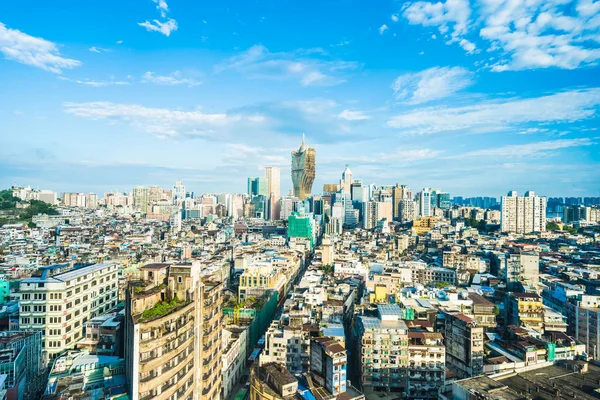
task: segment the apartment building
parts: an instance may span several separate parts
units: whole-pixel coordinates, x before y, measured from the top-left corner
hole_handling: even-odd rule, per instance
[[[575,338],[579,342],[585,345],[587,354],[597,360],[600,356],[600,322],[600,296],[585,295],[581,294],[574,298],[568,300],[567,307],[567,320],[568,324],[567,333]]]
[[[38,330],[42,332],[43,351],[46,359],[52,359],[65,349],[74,348],[75,344],[83,338],[83,330],[87,321],[94,317],[107,312],[117,305],[118,297],[118,265],[111,263],[100,263],[55,274],[51,274],[57,269],[50,267],[41,267],[41,276],[30,277],[21,281],[20,286],[20,330]]]
[[[535,232],[546,232],[546,198],[538,196],[532,191],[525,192],[525,196],[518,196],[516,191],[510,191],[507,196],[502,196],[501,213],[501,232],[521,233],[524,234]]]
[[[433,399],[438,399],[438,389],[443,386],[445,382],[445,350],[442,334],[437,332],[417,331],[408,331],[408,382],[407,393],[410,398]]]
[[[453,269],[461,271],[463,270],[472,271],[475,273],[483,272],[481,270],[481,260],[478,256],[471,254],[462,254],[454,252],[443,252],[443,267],[446,268]]]
[[[483,371],[484,339],[483,341],[484,329],[482,326],[478,326],[476,320],[461,313],[447,311],[443,310],[442,313],[444,321],[444,336],[446,351],[446,362],[449,369],[460,379],[482,375]]]
[[[503,270],[502,272],[509,290],[513,290],[518,291],[525,287],[530,286],[536,289],[539,282],[539,256],[537,253],[529,252],[524,252],[518,253],[507,254],[503,260]]]
[[[320,338],[315,338],[311,341],[310,350],[310,371],[313,381],[324,388],[331,394],[336,396],[342,393],[346,392],[347,384],[346,376],[347,368],[347,355],[346,350],[342,344],[335,338],[331,337],[322,337]]]
[[[264,295],[267,290],[272,290],[281,291],[287,282],[286,275],[282,273],[282,269],[274,267],[270,263],[262,263],[248,266],[244,271],[240,277],[238,295],[241,300],[251,297],[260,297]]]
[[[541,297],[539,295],[531,293],[510,293],[506,298],[506,304],[505,309],[507,313],[507,318],[506,320],[508,325],[522,326],[527,328],[531,328],[543,333],[544,325],[544,310]]]
[[[400,319],[401,315],[400,308],[396,305],[380,305],[378,308],[379,314],[377,318],[373,317],[361,316],[357,317],[358,341],[358,351],[359,365],[361,369],[361,391],[367,394],[373,392],[393,392],[405,396],[408,392],[408,328],[405,322]]]
[[[126,375],[132,400],[153,399],[219,399],[221,394],[221,326],[222,284],[203,281],[200,277],[200,263],[174,264],[150,264],[140,268],[141,280],[130,283],[126,295],[125,341],[126,357]]]
[[[263,352],[260,357],[260,365],[275,362],[285,366],[290,373],[301,373],[309,368],[310,349],[310,332],[303,330],[301,326],[295,328],[290,326],[280,327],[277,321],[273,321],[265,334],[265,347]]]
[[[478,294],[474,293],[469,293],[469,299],[473,301],[472,310],[473,317],[476,322],[478,326],[485,328],[496,328],[497,325],[496,316],[499,311],[498,307],[493,303],[482,296]]]

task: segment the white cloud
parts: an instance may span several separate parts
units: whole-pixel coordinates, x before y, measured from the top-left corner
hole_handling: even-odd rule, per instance
[[[128,85],[131,83],[126,81],[120,81],[112,79],[107,81],[99,81],[88,79],[81,79],[83,80],[67,78],[63,76],[59,76],[59,79],[65,81],[95,87],[100,87],[116,85]]]
[[[256,45],[238,55],[215,67],[216,72],[231,70],[243,73],[252,78],[267,79],[291,79],[299,81],[304,86],[328,86],[335,85],[345,82],[343,75],[348,71],[358,68],[357,63],[340,61],[329,61],[322,58],[327,54],[321,49],[302,49],[291,52],[272,53],[262,45]]]
[[[394,22],[398,22],[399,19],[397,15],[395,14],[394,13],[391,17],[391,20]]]
[[[254,124],[263,122],[254,115],[250,117],[240,114],[230,115],[223,113],[210,114],[199,111],[184,111],[161,108],[150,108],[135,104],[117,104],[109,102],[74,103],[68,102],[63,104],[66,112],[83,118],[98,120],[107,119],[125,122],[140,130],[153,134],[160,138],[175,137],[190,131],[202,131],[214,128],[224,128],[232,124],[244,122]]]
[[[476,48],[475,44],[465,39],[461,39],[459,42],[459,45],[469,54],[475,52]]]
[[[70,69],[81,65],[81,61],[62,57],[56,44],[42,38],[34,37],[15,29],[7,28],[4,24],[0,22],[0,51],[6,58],[23,64],[32,66],[56,73],[61,73],[63,69]]]
[[[392,88],[397,99],[412,104],[418,104],[440,99],[453,94],[473,84],[472,73],[461,67],[435,67],[416,73],[411,73],[399,76],[392,84]]]
[[[382,25],[378,28],[379,32],[380,35],[384,33],[387,29],[388,31],[388,26],[385,24]]]
[[[339,114],[339,118],[349,121],[356,121],[367,120],[371,118],[370,116],[366,115],[362,112],[360,111],[356,111],[344,110]]]
[[[519,70],[554,67],[566,69],[573,69],[588,65],[594,65],[600,58],[600,8],[598,1],[586,0],[533,0],[524,2],[509,0],[481,0],[470,5],[468,0],[447,0],[443,2],[417,1],[404,6],[402,14],[410,24],[437,27],[442,35],[449,35],[447,44],[457,43],[468,53],[477,52],[473,39],[477,37],[483,41],[479,47],[486,46],[489,52],[498,52],[495,62],[485,65],[493,71]]]
[[[191,87],[203,84],[203,83],[190,78],[183,78],[180,71],[176,71],[170,75],[166,76],[157,75],[156,73],[148,71],[143,76],[143,82],[152,83],[162,85],[187,85]]]
[[[169,17],[166,21],[162,22],[156,19],[151,22],[148,20],[137,25],[145,27],[147,31],[154,31],[159,32],[167,37],[170,36],[171,32],[175,31],[179,28],[176,20]],[[157,5],[156,7],[159,11],[162,18],[167,18],[167,14],[169,10],[168,6],[165,0],[151,0]]]
[[[580,139],[570,139],[547,141],[524,144],[509,145],[493,148],[468,152],[461,155],[458,157],[474,157],[478,156],[489,157],[530,157],[538,155],[548,155],[551,151],[565,148],[585,146],[593,145],[593,142],[586,138]]]
[[[115,43],[118,44],[122,44],[123,42],[123,40],[119,40]]]
[[[404,163],[417,161],[437,158],[437,157],[444,152],[440,150],[435,150],[428,148],[414,148],[412,149],[400,148],[390,153],[380,153],[376,161],[380,162],[382,161],[387,162]]]
[[[172,31],[177,31],[178,27],[176,20],[169,18],[165,23],[161,22],[157,20],[153,20],[153,22],[148,21],[148,20],[142,23],[138,23],[139,26],[145,27],[147,31],[154,31],[159,32],[168,37]]]
[[[458,41],[460,37],[466,33],[468,29],[471,14],[471,10],[469,4],[469,0],[446,0],[446,2],[439,2],[433,3],[426,1],[419,1],[412,3],[407,3],[404,7],[402,15],[408,20],[410,24],[428,26],[437,26],[442,36],[450,32],[451,42]]]
[[[546,123],[553,122],[573,122],[594,116],[600,103],[600,88],[584,90],[575,90],[534,98],[505,100],[501,101],[489,101],[469,106],[449,108],[427,108],[415,110],[393,117],[387,122],[388,126],[419,134],[429,134],[447,131],[474,129],[481,132],[501,130],[507,126],[530,122]]]
[[[168,6],[165,0],[153,0],[153,2],[157,4],[157,8],[160,12],[162,17],[165,18],[168,11]]]
[[[104,48],[96,47],[94,46],[90,48],[89,49],[90,52],[99,53],[106,52],[110,52],[111,50]]]

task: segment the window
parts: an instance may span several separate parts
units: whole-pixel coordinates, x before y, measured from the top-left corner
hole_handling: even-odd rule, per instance
[[[182,282],[182,278],[180,275],[178,278],[178,283],[181,284]]]

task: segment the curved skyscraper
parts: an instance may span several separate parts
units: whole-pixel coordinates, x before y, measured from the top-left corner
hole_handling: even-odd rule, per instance
[[[312,185],[315,178],[315,162],[316,150],[313,148],[307,148],[305,145],[305,139],[303,134],[301,147],[296,151],[292,151],[292,163],[291,170],[294,192],[294,196],[298,197],[301,201],[311,196]]]

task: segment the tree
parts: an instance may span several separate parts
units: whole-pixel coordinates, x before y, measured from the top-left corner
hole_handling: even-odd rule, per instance
[[[452,285],[448,282],[436,282],[435,285],[436,288],[441,289],[451,286]]]

